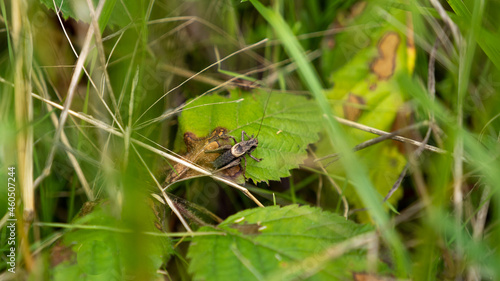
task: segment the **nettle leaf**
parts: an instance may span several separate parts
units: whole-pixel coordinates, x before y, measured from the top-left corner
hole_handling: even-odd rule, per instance
[[[51,276],[53,280],[124,280],[127,273],[123,270],[127,265],[129,256],[125,252],[125,247],[130,247],[130,238],[120,232],[112,231],[112,227],[119,230],[121,222],[111,215],[105,203],[100,202],[96,205],[92,204],[87,205],[82,212],[82,216],[75,220],[75,224],[89,226],[89,229],[77,229],[67,232],[63,236],[51,250],[51,262],[53,266]],[[159,268],[168,254],[169,240],[162,237],[156,237],[148,236],[140,246],[148,248],[147,255],[135,259],[141,260],[141,266],[148,268],[149,272],[154,272]],[[107,227],[111,230],[103,230]],[[159,232],[155,228],[153,232]]]
[[[243,130],[249,135],[257,136],[259,143],[257,148],[251,155],[263,159],[260,163],[246,156],[246,177],[251,179],[255,182],[266,182],[270,180],[279,180],[290,175],[289,170],[296,168],[304,161],[307,156],[306,148],[311,143],[316,142],[319,138],[318,133],[321,129],[319,112],[314,101],[310,100],[305,97],[297,95],[257,90],[253,93],[245,92],[239,89],[231,90],[229,98],[218,95],[206,95],[189,104],[184,110],[179,118],[180,133],[177,139],[176,147],[181,148],[182,144],[182,134],[189,132],[193,133],[199,137],[207,136],[217,127],[227,128],[228,134],[241,141],[241,135]],[[232,102],[240,99],[244,99],[239,102]]]
[[[364,251],[360,250],[353,251],[333,260],[316,260],[314,266],[318,266],[320,270],[316,272],[310,272],[312,267],[306,267],[305,271],[296,271],[296,264],[301,262],[308,258],[318,256],[331,247],[347,239],[372,230],[371,226],[357,224],[338,215],[313,207],[293,205],[283,207],[276,206],[264,208],[250,209],[238,213],[230,217],[220,224],[217,230],[225,234],[220,236],[194,236],[187,255],[191,260],[189,270],[195,280],[277,280],[269,278],[279,276],[281,280],[304,280],[303,276],[313,275],[307,280],[345,280],[352,277],[353,272],[358,272],[366,270],[366,255]],[[203,227],[198,231],[214,231],[209,227]]]

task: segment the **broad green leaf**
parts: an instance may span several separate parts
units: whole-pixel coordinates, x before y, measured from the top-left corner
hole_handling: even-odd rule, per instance
[[[301,272],[295,272],[294,264],[310,257],[319,257],[327,249],[350,238],[372,230],[370,226],[356,224],[338,215],[313,207],[293,205],[283,207],[271,207],[246,210],[232,216],[219,225],[218,229],[224,236],[197,236],[193,239],[188,252],[188,256],[191,260],[189,271],[193,274],[194,280],[215,280],[219,281],[230,280],[274,280],[269,276],[280,276],[279,280],[302,280],[302,278],[296,279],[302,274],[306,276],[313,275],[307,280],[344,280],[351,277],[353,273],[366,270],[366,255],[364,251],[358,250],[345,254],[335,260],[322,260],[318,258],[313,266]],[[214,231],[208,227],[204,227],[198,231]],[[317,266],[318,270],[308,271]]]
[[[352,20],[353,27],[352,32],[348,32],[336,38],[337,46],[327,54],[329,58],[344,58],[344,64],[333,72],[331,76],[333,87],[326,92],[337,115],[365,125],[386,131],[394,131],[394,123],[398,113],[403,107],[405,96],[405,90],[400,88],[395,76],[409,74],[413,71],[415,56],[415,49],[410,38],[386,21],[380,21],[381,25],[376,28],[370,28],[368,33],[366,24],[376,19],[376,12],[369,5],[360,19]],[[405,158],[392,141],[384,142],[357,152],[360,158],[370,170],[370,178],[380,194],[380,201],[386,195],[396,181],[406,162]],[[348,127],[346,131],[351,139],[352,146],[378,136]],[[358,208],[364,207],[352,188],[348,187],[345,192],[350,202]],[[337,176],[344,176],[344,171],[338,162],[328,167],[330,173]],[[405,12],[394,9],[391,13],[404,27],[405,21]],[[328,143],[324,143],[319,146],[318,155],[330,154]],[[401,196],[403,191],[399,190],[391,197],[390,202],[395,203]],[[352,53],[352,46],[356,47],[356,52]],[[349,179],[351,183],[356,179]],[[348,54],[345,50],[351,50]]]
[[[263,90],[257,90],[254,94],[237,89],[232,90],[229,97],[225,97],[218,95],[208,95],[194,101],[186,107],[179,118],[180,133],[177,139],[177,148],[181,147],[181,136],[186,132],[191,132],[200,137],[208,136],[217,127],[223,127],[227,129],[229,134],[241,142],[241,134],[243,130],[249,135],[257,136],[259,143],[257,148],[251,155],[263,159],[260,163],[246,156],[246,176],[256,182],[276,180],[290,175],[289,169],[297,168],[307,156],[306,149],[308,144],[316,142],[319,138],[318,133],[321,128],[319,114],[314,102],[302,96],[274,92],[270,93]],[[242,99],[242,101],[229,103]]]
[[[127,263],[127,256],[123,247],[130,247],[128,243],[129,239],[120,229],[120,222],[110,215],[105,204],[101,203],[91,209],[90,213],[86,214],[75,221],[74,224],[89,226],[89,229],[85,229],[77,228],[64,234],[61,241],[52,249],[52,260],[59,260],[52,270],[52,275],[54,280],[72,280],[76,279],[83,280],[121,280],[126,279],[127,272],[123,270]],[[136,262],[140,262],[142,266],[147,267],[150,272],[155,272],[161,265],[166,255],[168,255],[167,248],[167,240],[163,238],[150,236],[142,238],[140,245],[148,249],[148,254],[140,259],[136,257]],[[137,233],[129,235],[136,235],[140,240],[142,234]]]

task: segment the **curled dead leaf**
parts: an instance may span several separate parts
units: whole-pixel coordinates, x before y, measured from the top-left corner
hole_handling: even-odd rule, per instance
[[[241,233],[245,235],[257,235],[261,234],[260,229],[261,229],[261,225],[258,223],[253,223],[251,224],[246,222],[243,224],[231,224],[230,227],[237,230]]]
[[[213,169],[213,161],[221,154],[217,153],[205,153],[205,151],[217,149],[221,146],[231,144],[230,139],[222,137],[227,134],[227,129],[218,126],[212,133],[205,137],[199,137],[191,132],[186,132],[184,135],[184,141],[187,151],[183,158],[190,162],[198,165],[207,169]],[[182,164],[176,163],[168,175],[165,181],[166,184],[170,184],[183,179],[200,175],[200,173],[190,169]],[[220,171],[221,175],[237,182],[241,181],[243,177],[241,166],[236,166]]]

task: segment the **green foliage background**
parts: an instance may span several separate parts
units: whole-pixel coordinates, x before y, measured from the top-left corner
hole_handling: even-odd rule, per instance
[[[243,280],[347,279],[365,272],[379,277],[424,280],[495,280],[500,278],[498,245],[500,208],[499,172],[500,40],[497,24],[499,4],[492,0],[404,1],[257,1],[218,0],[214,1],[40,1],[22,0],[0,2],[0,181],[6,184],[8,167],[17,167],[17,246],[23,237],[26,247],[17,247],[17,274],[11,275],[6,264],[0,264],[1,279],[68,279],[78,276],[87,280],[120,280],[131,277],[153,280],[232,280],[236,271]],[[260,163],[248,158],[247,175],[255,184],[245,185],[267,208],[254,209],[255,203],[236,190],[205,176],[180,182],[167,191],[186,200],[173,200],[188,223],[181,224],[168,205],[159,203],[158,195],[175,153],[183,152],[182,135],[187,131],[204,138],[218,126],[224,127],[238,140],[242,131],[259,136],[254,156],[265,159]],[[393,141],[386,141],[352,154],[352,147],[376,136],[338,123],[337,117],[344,117],[346,104],[361,110],[355,122],[389,132],[395,129],[401,108],[409,108],[409,124],[420,124],[417,135],[431,134],[428,143],[445,151],[440,153],[399,149]],[[379,42],[386,32],[396,32],[401,40],[396,51],[394,74],[382,82],[369,68],[380,55]],[[1,219],[0,245],[4,261],[8,252],[7,212]],[[56,135],[62,105],[71,99],[70,113],[60,137]],[[315,158],[341,152],[340,160],[329,166]],[[403,181],[388,203],[381,201],[401,176]],[[0,188],[0,210],[8,210],[7,188]],[[81,74],[73,76],[86,47],[89,51]],[[32,217],[23,212],[30,194],[35,197]],[[99,207],[87,214],[84,203],[96,201]],[[350,104],[350,94],[363,98],[364,104]],[[22,139],[32,143],[33,152],[23,150]],[[214,221],[205,221],[191,209],[196,209]],[[405,175],[400,175],[406,164],[409,168]]]

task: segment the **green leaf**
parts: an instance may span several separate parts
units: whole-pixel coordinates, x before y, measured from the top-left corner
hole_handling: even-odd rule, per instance
[[[249,135],[257,136],[259,143],[257,148],[251,155],[263,159],[260,163],[246,156],[246,176],[256,182],[275,180],[291,175],[289,170],[298,167],[307,156],[306,149],[308,144],[316,142],[319,138],[318,133],[321,129],[320,120],[317,108],[313,102],[302,96],[274,92],[270,93],[263,90],[257,90],[254,94],[237,89],[232,90],[229,97],[225,97],[217,95],[206,95],[189,104],[179,117],[180,133],[178,135],[176,147],[180,147],[183,133],[190,131],[200,137],[208,136],[216,127],[225,127],[230,135],[241,141],[241,135],[243,130]],[[233,102],[242,99],[240,102]]]
[[[98,275],[107,272],[112,266],[113,262],[113,252],[106,242],[98,240],[91,240],[87,243],[83,244],[78,250],[77,257],[77,261],[81,269],[86,273],[90,275]]]
[[[400,75],[408,75],[412,72],[414,63],[414,46],[409,45],[407,35],[385,21],[380,27],[370,29],[370,34],[365,34],[363,44],[358,44],[357,50],[344,64],[331,74],[331,78],[333,86],[326,94],[338,116],[375,128],[388,132],[394,130],[394,124],[400,110],[404,108],[405,90],[400,87],[396,78]],[[377,194],[380,201],[384,198],[398,178],[406,163],[406,159],[393,142],[386,141],[357,152],[361,160],[369,169],[370,179],[379,194]],[[356,27],[352,32],[346,32],[342,38],[335,38],[341,42],[330,52],[329,57],[334,58],[345,56],[345,52],[351,44],[345,42],[346,37],[352,38],[361,31]],[[376,137],[376,135],[348,127],[346,131],[352,142],[353,146]],[[357,208],[362,208],[366,207],[353,188],[349,185],[345,190],[348,201]],[[345,170],[339,162],[327,167],[330,174],[341,177],[345,177]],[[374,20],[374,12],[369,5],[356,23],[361,26],[365,21]],[[405,11],[394,9],[390,12],[403,26],[406,21]],[[331,146],[325,142],[318,145],[318,155],[324,155],[331,154]],[[389,203],[395,203],[402,197],[402,190],[398,189],[389,199]],[[374,67],[376,61],[385,66],[385,71],[376,72]],[[360,213],[361,218],[367,220],[367,214]],[[391,41],[386,38],[392,38],[392,46],[387,47]],[[348,114],[349,109],[357,114]],[[355,180],[350,178],[352,184]],[[328,60],[325,64],[332,63]],[[384,62],[388,57],[392,58]]]
[[[52,250],[52,260],[58,260],[57,265],[54,266],[52,274],[54,280],[71,280],[75,279],[84,280],[123,280],[128,273],[122,269],[128,264],[126,251],[124,247],[130,247],[129,243],[130,239],[120,231],[120,221],[113,217],[107,209],[106,204],[101,203],[93,207],[91,212],[81,217],[74,222],[78,225],[84,225],[89,228],[77,228],[64,234],[62,238]],[[149,236],[142,239],[140,245],[147,248],[147,256],[141,257],[135,257],[140,264],[151,272],[155,272],[161,265],[165,257],[163,256],[168,255],[166,244],[168,240],[162,237],[157,237]],[[132,235],[139,235],[138,232]]]
[[[225,236],[197,236],[193,239],[188,252],[188,256],[191,260],[189,270],[193,275],[195,280],[270,280],[269,276],[281,276],[279,280],[290,280],[301,276],[289,273],[312,275],[308,280],[344,280],[352,276],[353,272],[358,272],[366,269],[366,257],[364,251],[358,250],[345,254],[334,260],[325,260],[317,259],[313,267],[320,267],[315,271],[295,272],[294,263],[312,257],[319,257],[324,251],[338,243],[371,230],[370,226],[358,225],[338,215],[314,207],[290,205],[282,208],[278,206],[245,210],[226,219],[218,228]],[[198,231],[213,230],[207,226]]]

